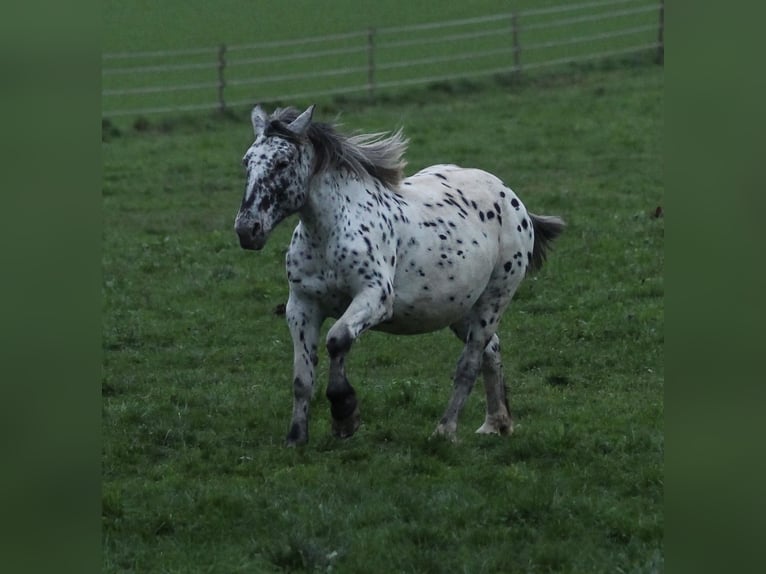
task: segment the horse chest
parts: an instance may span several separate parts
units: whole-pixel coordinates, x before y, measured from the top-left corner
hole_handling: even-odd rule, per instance
[[[345,310],[352,299],[366,286],[376,283],[383,284],[383,277],[391,273],[381,266],[382,257],[370,249],[365,241],[358,242],[330,241],[311,246],[299,240],[292,243],[287,255],[287,272],[291,290],[317,302],[328,316],[338,317]]]

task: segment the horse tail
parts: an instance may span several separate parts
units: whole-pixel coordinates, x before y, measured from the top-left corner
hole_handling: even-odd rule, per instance
[[[548,252],[551,248],[553,240],[563,232],[566,224],[559,216],[541,216],[530,213],[528,213],[532,223],[534,232],[534,244],[532,253],[531,270],[536,271],[540,269],[545,261]]]

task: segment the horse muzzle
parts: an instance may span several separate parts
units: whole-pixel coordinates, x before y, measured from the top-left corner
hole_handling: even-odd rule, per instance
[[[237,218],[235,225],[235,230],[239,239],[240,245],[243,249],[252,250],[258,250],[262,249],[266,242],[266,235],[263,230],[263,226],[257,222],[251,222],[243,221]]]

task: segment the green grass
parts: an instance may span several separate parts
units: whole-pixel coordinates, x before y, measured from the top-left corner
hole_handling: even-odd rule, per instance
[[[433,3],[392,0],[361,3],[357,0],[336,0],[322,3],[320,9],[314,0],[264,1],[256,5],[245,0],[219,0],[213,3],[202,0],[167,0],[161,3],[127,3],[120,0],[105,0],[103,11],[104,28],[103,49],[107,52],[170,50],[216,46],[223,43],[238,45],[360,31],[372,26],[390,27],[446,20],[471,18],[517,10],[525,10],[566,4],[565,0],[515,0],[512,6],[502,0],[473,0],[469,3],[454,2],[440,3],[436,11]]]
[[[394,93],[425,78],[454,77],[488,77],[499,70],[510,70],[514,65],[513,36],[509,19],[449,26],[400,30],[404,27],[472,19],[514,12],[520,14],[518,40],[524,74],[535,74],[552,62],[649,45],[657,39],[658,8],[649,0],[606,6],[584,2],[584,9],[535,13],[539,9],[572,7],[562,0],[517,0],[511,5],[501,0],[440,3],[436,11],[433,3],[390,0],[361,4],[356,0],[338,0],[323,3],[319,11],[315,1],[261,2],[257,5],[241,0],[214,2],[168,0],[147,5],[109,1],[105,8],[104,52],[131,53],[135,57],[104,59],[102,81],[102,114],[112,120],[124,117],[132,121],[143,110],[201,106],[207,109],[218,107],[219,46],[227,45],[224,99],[239,112],[257,102],[319,98],[323,104],[331,99],[327,92],[367,95],[368,80],[373,82],[376,95]],[[312,40],[296,46],[283,43]],[[367,35],[371,28],[375,30],[371,43]],[[196,53],[177,53],[191,48]],[[149,88],[149,93],[130,92]],[[370,61],[375,62],[370,75]]]
[[[200,116],[158,121],[140,132],[125,128],[106,131],[103,147],[103,569],[108,572],[652,572],[664,569],[663,530],[663,303],[664,219],[653,216],[663,201],[663,70],[650,65],[607,69],[575,69],[531,83],[507,85],[502,80],[428,87],[370,105],[348,98],[317,109],[325,120],[342,111],[345,126],[363,131],[391,130],[401,124],[410,138],[408,174],[437,161],[484,168],[502,177],[535,213],[561,214],[570,224],[541,273],[523,283],[499,330],[517,429],[509,439],[472,434],[483,420],[482,387],[477,385],[461,417],[458,444],[427,440],[447,404],[460,345],[448,331],[411,338],[368,332],[355,344],[347,366],[360,400],[364,425],[350,441],[331,438],[328,405],[323,396],[328,360],[322,357],[308,447],[284,449],[291,407],[291,346],[285,320],[274,311],[288,296],[282,260],[294,219],[277,228],[263,252],[242,252],[232,229],[244,185],[239,160],[252,138],[247,116]]]

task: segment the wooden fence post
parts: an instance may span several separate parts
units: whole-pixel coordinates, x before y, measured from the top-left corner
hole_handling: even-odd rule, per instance
[[[218,96],[219,112],[226,112],[226,104],[224,96],[224,89],[226,84],[224,74],[224,70],[226,66],[225,54],[226,54],[226,44],[221,44],[218,51]]]
[[[521,74],[521,48],[518,21],[518,13],[514,11],[511,15],[512,41],[513,41],[513,70],[515,74]]]
[[[656,60],[657,64],[664,64],[664,0],[661,0],[660,3],[659,15],[658,36],[658,44]]]
[[[375,46],[375,28],[373,27],[368,28],[367,41],[368,69],[368,76],[367,80],[368,94],[370,100],[374,99],[375,89],[375,56],[374,52]]]

